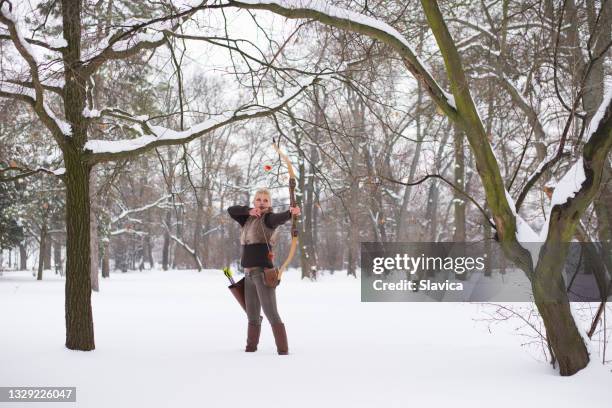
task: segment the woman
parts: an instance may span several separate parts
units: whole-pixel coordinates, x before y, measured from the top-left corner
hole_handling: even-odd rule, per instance
[[[273,254],[272,249],[275,243],[276,235],[276,228],[291,219],[292,215],[300,215],[300,207],[292,207],[287,211],[276,214],[272,212],[270,192],[266,189],[261,189],[256,192],[252,208],[245,206],[233,206],[228,208],[228,214],[242,226],[240,239],[242,247],[241,265],[245,268],[245,297],[248,321],[246,352],[256,352],[260,334],[262,318],[260,314],[262,306],[265,315],[271,325],[277,349],[279,355],[288,355],[288,345],[285,327],[277,311],[275,289],[264,285],[263,268],[273,268]]]

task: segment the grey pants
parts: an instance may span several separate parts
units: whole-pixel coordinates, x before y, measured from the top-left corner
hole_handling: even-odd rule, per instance
[[[283,323],[278,313],[275,292],[276,288],[270,288],[264,284],[263,271],[263,267],[255,267],[245,269],[245,297],[248,320],[250,324],[260,324],[260,314],[262,306],[267,319],[272,324]]]

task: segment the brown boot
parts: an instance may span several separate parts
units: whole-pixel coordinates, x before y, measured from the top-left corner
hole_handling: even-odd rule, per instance
[[[256,352],[259,340],[261,328],[261,319],[259,324],[251,323],[248,324],[247,338],[247,342],[245,352]]]
[[[277,349],[279,355],[288,355],[288,344],[286,331],[283,323],[272,324],[272,329]]]

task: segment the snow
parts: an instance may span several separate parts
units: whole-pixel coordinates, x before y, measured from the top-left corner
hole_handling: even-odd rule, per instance
[[[497,78],[499,77],[495,74],[490,72],[481,74],[479,73],[474,72],[470,72],[469,74],[470,78],[475,79],[492,79]]]
[[[0,81],[0,90],[7,93],[23,95],[33,99],[35,99],[35,94],[33,89],[20,85],[2,81]]]
[[[11,13],[8,2],[2,2],[0,8],[0,12],[4,17],[12,22],[16,31],[18,40],[21,45],[32,58],[37,62],[38,60],[37,55],[34,50],[26,39],[21,26],[20,19],[16,16]]]
[[[451,94],[445,91],[444,90],[444,94],[450,106],[454,108],[455,110],[457,109],[455,101],[454,95]]]
[[[38,56],[34,49],[26,39],[24,34],[18,17],[12,14],[10,11],[8,2],[1,2],[0,11],[3,17],[11,21],[17,34],[17,40],[21,46],[25,49],[25,52],[31,56],[34,61],[34,64],[38,64]],[[57,125],[60,130],[64,135],[69,136],[72,134],[71,126],[66,122],[56,116],[47,104],[43,100],[43,108],[46,113]],[[33,90],[22,87],[11,87],[10,84],[1,83],[0,88],[6,92],[15,93],[26,95],[36,100],[36,96]],[[39,69],[36,67],[32,68],[33,69]]]
[[[140,43],[151,43],[158,42],[164,38],[163,32],[156,32],[151,34],[147,33],[138,33],[135,35],[131,36],[125,40],[123,40],[113,43],[112,48],[115,51],[125,51],[132,48]]]
[[[231,120],[235,115],[252,115],[281,106],[300,92],[305,85],[302,85],[286,90],[284,97],[278,98],[269,102],[265,105],[253,105],[247,106],[235,112],[226,112],[210,118],[183,131],[179,131],[160,126],[149,125],[148,128],[153,134],[145,135],[132,139],[112,141],[100,140],[90,140],[85,145],[85,149],[89,150],[93,153],[116,153],[133,151],[147,146],[157,141],[184,141],[195,136],[205,134],[210,130]]]
[[[514,201],[507,190],[505,190],[506,199],[515,217],[516,229],[515,237],[521,246],[531,253],[533,268],[537,265],[539,257],[539,253],[542,245],[542,241],[540,237],[531,227],[516,211],[516,205]]]
[[[584,171],[583,157],[580,157],[556,185],[552,196],[550,206],[551,208],[559,204],[564,204],[578,192],[586,178]]]
[[[600,122],[603,118],[607,109],[610,105],[612,98],[612,81],[608,81],[605,93],[601,104],[597,111],[594,115],[589,124],[585,139],[587,143],[588,142],[599,126]]]
[[[170,20],[156,21],[152,23],[148,18],[128,18],[124,20],[119,28],[111,32],[104,38],[92,46],[83,51],[83,60],[89,60],[94,58],[109,48],[116,52],[122,52],[133,48],[142,43],[145,44],[158,42],[164,38],[163,30],[172,30],[174,21]],[[124,34],[130,32],[130,34],[111,44],[111,40],[118,34]],[[184,10],[174,9],[177,14]],[[196,7],[195,3],[187,7],[189,8]],[[139,28],[142,24],[146,24],[146,28]]]
[[[181,132],[159,126],[151,126],[154,135],[145,135],[134,139],[113,141],[97,140],[91,140],[86,143],[85,148],[95,153],[115,153],[131,151],[139,149],[159,140],[177,140],[184,139],[199,131],[204,131],[228,119],[227,115],[220,115],[220,116],[203,122],[185,131]]]
[[[245,354],[246,316],[225,287],[229,284],[221,271],[207,270],[202,272],[174,270],[112,273],[110,279],[100,279],[100,292],[92,295],[97,350],[89,352],[68,351],[64,346],[64,279],[47,271],[43,281],[35,281],[30,272],[8,272],[0,277],[0,325],[4,330],[0,340],[0,384],[4,386],[49,385],[77,387],[77,406],[92,408],[131,407],[248,406],[254,408],[333,406],[367,407],[450,406],[458,408],[489,405],[501,408],[523,406],[608,407],[612,396],[610,369],[601,365],[595,353],[589,366],[573,377],[560,377],[553,368],[521,346],[525,339],[508,326],[494,326],[492,333],[484,323],[473,321],[482,317],[482,305],[463,303],[360,303],[360,282],[341,273],[321,274],[318,282],[302,281],[297,270],[287,270],[277,291],[279,310],[287,328],[290,356],[277,356],[269,326],[265,319],[258,352]],[[76,405],[55,403],[58,408]]]
[[[99,110],[93,109],[90,110],[88,107],[85,107],[82,113],[83,116],[87,118],[97,118],[101,116],[101,112]]]
[[[129,234],[133,234],[137,236],[144,236],[148,235],[145,231],[140,231],[128,228],[121,228],[123,229],[118,229],[110,232],[111,237],[112,236],[117,236],[125,233]]]
[[[0,82],[0,91],[7,92],[7,93],[23,95],[36,100],[36,96],[34,90],[30,88],[19,85],[14,84],[5,82]],[[43,108],[45,112],[56,124],[62,133],[66,136],[72,136],[72,129],[70,124],[62,119],[57,117],[47,104],[43,101]]]
[[[43,107],[46,113],[56,124],[59,128],[62,133],[66,136],[71,136],[72,134],[72,128],[70,124],[62,119],[58,118],[54,113],[48,106],[46,103],[43,103]]]
[[[531,107],[533,106],[531,104],[520,91],[519,89],[513,82],[506,74],[502,74],[502,79],[511,87],[515,89],[515,94],[520,98],[523,105],[523,106],[532,108]]]
[[[64,48],[68,46],[67,41],[63,38],[53,38],[47,41],[47,42],[50,47],[57,49]]]
[[[583,183],[586,179],[584,168],[583,158],[581,156],[559,181],[556,185],[552,184],[554,191],[552,195],[547,217],[547,221],[540,233],[540,240],[545,240],[548,234],[549,225],[551,218],[551,213],[554,206],[564,204],[571,198],[575,197],[576,193],[581,189]]]
[[[157,200],[151,203],[144,205],[140,207],[131,209],[123,208],[121,213],[114,217],[112,217],[110,222],[111,224],[115,223],[131,214],[139,213],[158,206],[162,203],[170,198],[172,194],[168,194],[161,197]]]
[[[553,184],[554,190],[544,226],[540,232],[536,233],[522,217],[516,213],[516,205],[507,190],[506,197],[511,208],[516,218],[516,228],[517,226],[516,240],[526,249],[531,253],[534,269],[537,264],[541,248],[547,237],[552,210],[554,206],[564,204],[578,192],[586,179],[584,171],[583,159],[580,157],[556,185]]]
[[[540,173],[547,164],[556,157],[557,153],[556,151],[552,151],[546,155],[545,159],[541,161],[537,167],[531,174],[528,179],[528,180],[532,180],[536,175]]]

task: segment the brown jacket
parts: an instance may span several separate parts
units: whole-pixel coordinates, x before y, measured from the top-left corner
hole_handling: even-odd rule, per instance
[[[263,243],[269,245],[272,249],[276,243],[277,233],[276,228],[271,228],[264,222],[265,214],[260,217],[249,216],[242,228],[240,238],[241,245],[258,244]],[[272,213],[272,209],[270,207],[264,214]]]
[[[240,240],[242,247],[241,265],[244,267],[256,267],[258,266],[271,268],[273,265],[269,252],[268,244],[273,250],[277,235],[276,228],[292,218],[290,211],[278,213],[273,213],[271,207],[260,217],[253,217],[249,215],[250,206],[232,206],[227,209],[230,216],[242,225]]]

